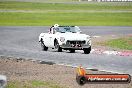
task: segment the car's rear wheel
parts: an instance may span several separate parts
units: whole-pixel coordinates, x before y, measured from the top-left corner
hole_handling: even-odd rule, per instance
[[[91,50],[91,46],[88,48],[84,48],[83,50],[85,54],[89,54]]]
[[[41,46],[43,51],[47,51],[48,49],[48,47],[46,47],[42,39],[41,40]]]
[[[56,39],[54,43],[55,49],[57,49],[58,52],[62,52],[62,49],[59,44],[57,40]]]
[[[70,53],[75,53],[75,49],[70,49],[70,51],[69,49]]]

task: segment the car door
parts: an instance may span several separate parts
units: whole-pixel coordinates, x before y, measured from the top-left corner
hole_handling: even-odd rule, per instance
[[[50,47],[51,47],[50,40],[50,36],[52,35],[48,33],[46,34],[45,34],[43,38],[45,46]]]
[[[56,37],[56,28],[53,27],[51,31],[50,39],[51,47],[55,48],[54,47],[54,41]]]
[[[49,34],[47,34],[45,41],[46,39],[46,46],[49,47],[54,48],[54,45],[55,33],[54,29],[52,28]]]

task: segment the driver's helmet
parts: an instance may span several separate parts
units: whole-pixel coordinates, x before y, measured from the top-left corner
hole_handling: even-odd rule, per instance
[[[55,28],[59,26],[60,25],[56,24],[54,26]]]

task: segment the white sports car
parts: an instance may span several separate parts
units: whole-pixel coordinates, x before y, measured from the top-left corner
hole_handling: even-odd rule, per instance
[[[39,37],[39,41],[41,44],[42,50],[47,51],[49,47],[50,48],[55,49],[59,52],[62,52],[62,49],[67,50],[68,50],[73,53],[76,51],[74,50],[83,50],[85,54],[89,54],[91,50],[91,40],[90,36],[85,34],[81,34],[81,32],[78,26],[60,26],[57,24],[56,24],[50,28],[49,33],[41,33]]]

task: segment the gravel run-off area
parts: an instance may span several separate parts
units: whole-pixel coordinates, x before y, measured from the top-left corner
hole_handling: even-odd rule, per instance
[[[67,66],[58,65],[46,62],[36,61],[35,61],[31,59],[18,58],[10,57],[0,56],[0,74],[2,75],[6,75],[8,80],[7,84],[12,81],[18,81],[20,82],[34,80],[46,81],[55,83],[61,86],[63,87],[61,88],[132,88],[132,82],[128,84],[86,84],[82,86],[81,86],[76,83],[76,68]],[[93,74],[110,74],[112,73],[99,71],[93,70],[87,70],[88,73]]]

